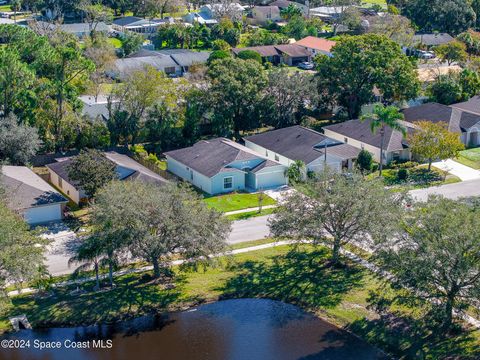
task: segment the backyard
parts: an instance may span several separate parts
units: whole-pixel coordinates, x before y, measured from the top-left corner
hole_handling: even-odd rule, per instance
[[[415,358],[421,354],[428,358],[438,358],[438,354],[460,355],[475,358],[479,356],[479,331],[464,331],[459,335],[440,339],[432,334],[425,322],[425,308],[391,307],[380,313],[376,313],[373,300],[380,287],[380,281],[366,269],[344,259],[346,266],[341,268],[328,266],[330,251],[326,248],[303,245],[295,249],[288,246],[281,246],[245,253],[222,259],[220,265],[197,272],[187,272],[174,267],[175,277],[158,282],[153,281],[149,272],[126,275],[116,278],[116,288],[92,292],[94,283],[55,289],[43,295],[25,295],[12,298],[12,305],[5,309],[0,324],[4,330],[9,326],[7,317],[18,314],[26,314],[33,327],[50,326],[64,326],[93,323],[104,323],[120,319],[126,319],[156,312],[184,309],[202,303],[231,298],[271,298],[298,305],[339,326],[344,327],[396,357]],[[401,322],[406,326],[398,326]]]
[[[208,206],[217,210],[221,212],[227,212],[246,209],[251,208],[255,208],[259,206],[259,199],[258,194],[252,193],[232,193],[230,194],[207,197],[203,200]],[[262,206],[275,205],[276,201],[267,195],[263,195]]]
[[[455,160],[462,164],[470,167],[476,169],[480,169],[480,147],[476,148],[468,149],[467,150],[461,151],[459,155]]]

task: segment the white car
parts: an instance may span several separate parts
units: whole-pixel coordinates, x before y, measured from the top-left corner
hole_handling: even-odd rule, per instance
[[[311,62],[303,62],[299,64],[298,63],[298,68],[300,68],[306,70],[310,70],[314,69],[314,64]]]
[[[434,53],[432,52],[427,51],[419,50],[417,54],[418,58],[422,59],[426,59],[426,60],[430,59],[434,59],[436,57]]]

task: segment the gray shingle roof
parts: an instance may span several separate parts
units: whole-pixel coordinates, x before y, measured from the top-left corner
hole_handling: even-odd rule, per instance
[[[455,104],[449,105],[452,107],[460,109],[471,113],[478,114],[480,115],[480,96],[478,95],[473,97],[467,101]]]
[[[448,124],[449,131],[456,132],[461,132],[471,127],[480,121],[480,114],[476,114],[462,110],[462,109],[455,106],[448,106],[436,103],[427,103],[402,110],[406,121],[411,122],[426,120],[432,122],[444,122]]]
[[[66,203],[68,200],[46,182],[27,167],[17,166],[2,166],[2,171],[0,176],[0,180],[5,191],[7,203],[8,207],[15,211],[25,210],[33,207],[53,204],[58,203]]]
[[[327,142],[327,146],[331,146],[340,142],[331,139],[320,133],[310,129],[298,125],[285,128],[269,131],[247,137],[244,139],[293,160],[300,160],[308,164],[322,156],[324,143]]]
[[[223,171],[241,171],[227,166],[232,162],[240,160],[265,159],[260,155],[245,147],[228,139],[222,138],[216,138],[207,141],[205,140],[197,142],[193,146],[164,153],[168,156],[202,174],[209,178]]]
[[[310,56],[310,52],[304,47],[299,45],[293,44],[287,44],[283,45],[273,45],[259,46],[240,48],[235,48],[231,50],[237,55],[241,52],[246,50],[250,50],[254,51],[258,53],[263,57],[269,57],[279,55],[283,53],[287,54],[288,56],[297,57],[306,57]]]
[[[151,66],[160,71],[162,71],[167,67],[176,67],[177,65],[173,59],[169,56],[165,56],[155,55],[157,56],[138,57],[134,57],[115,60],[115,64],[116,72],[122,76],[126,75],[134,71],[141,70],[147,66]]]
[[[381,138],[380,132],[372,133],[370,125],[371,121],[369,120],[363,122],[359,120],[350,120],[348,121],[324,127],[324,128],[342,135],[346,137],[351,138],[366,144],[380,148]],[[393,131],[390,127],[386,127],[385,132],[385,137],[386,151],[399,151],[409,146],[406,143],[401,132],[397,131]]]
[[[188,52],[175,53],[170,55],[175,62],[179,65],[183,67],[188,66],[190,66],[194,64],[202,64],[206,63],[210,55],[210,52],[203,51],[201,52],[194,52],[192,51],[187,53]]]
[[[128,16],[126,17],[122,17],[114,20],[113,23],[114,24],[120,26],[126,26],[140,21],[144,20],[143,18],[132,16]]]
[[[448,43],[454,40],[454,38],[450,35],[446,33],[438,33],[436,34],[415,34],[413,37],[413,43],[420,43],[429,46],[435,46],[443,44]]]
[[[122,180],[138,180],[161,185],[168,183],[168,181],[159,175],[147,168],[128,156],[114,152],[105,152],[104,154],[107,158],[118,166],[131,170],[127,175],[119,179]],[[68,158],[66,159],[57,159],[60,161],[46,165],[50,169],[63,179],[72,185],[77,187],[79,185],[69,177],[69,167],[71,164],[73,158]]]
[[[347,144],[337,144],[339,145],[332,146],[327,148],[327,154],[330,154],[345,160],[358,158],[357,157],[361,150],[351,145]]]

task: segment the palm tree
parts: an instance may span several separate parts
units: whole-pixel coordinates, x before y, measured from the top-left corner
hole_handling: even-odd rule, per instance
[[[404,137],[407,134],[406,129],[401,125],[400,120],[403,120],[403,114],[399,112],[398,108],[394,106],[385,106],[382,104],[375,104],[372,113],[361,116],[360,121],[371,121],[370,127],[373,134],[376,134],[378,130],[380,130],[381,140],[380,149],[380,153],[379,176],[382,176],[383,164],[384,143],[385,135],[385,130],[387,126],[394,130],[400,131]]]
[[[74,274],[77,274],[81,271],[85,271],[89,269],[93,266],[95,272],[96,284],[95,288],[97,291],[100,287],[99,269],[105,261],[104,260],[104,253],[100,243],[100,239],[94,236],[90,236],[78,247],[74,256],[69,259],[69,265],[73,263],[82,263],[75,270]]]

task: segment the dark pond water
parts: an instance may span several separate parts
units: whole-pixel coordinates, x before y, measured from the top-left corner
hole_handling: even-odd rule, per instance
[[[1,339],[30,341],[30,349],[16,350],[0,349],[0,359],[11,360],[105,360],[143,360],[156,359],[207,360],[304,359],[343,360],[386,359],[383,355],[363,341],[338,328],[311,315],[294,306],[276,301],[257,299],[240,299],[223,301],[201,306],[187,312],[175,313],[160,317],[146,317],[114,326],[96,326],[69,328],[57,328],[38,330],[22,330]],[[40,350],[33,347],[48,344],[61,347],[60,349]],[[76,344],[90,347],[85,349],[75,349],[67,348]],[[101,339],[105,348],[99,348]]]

